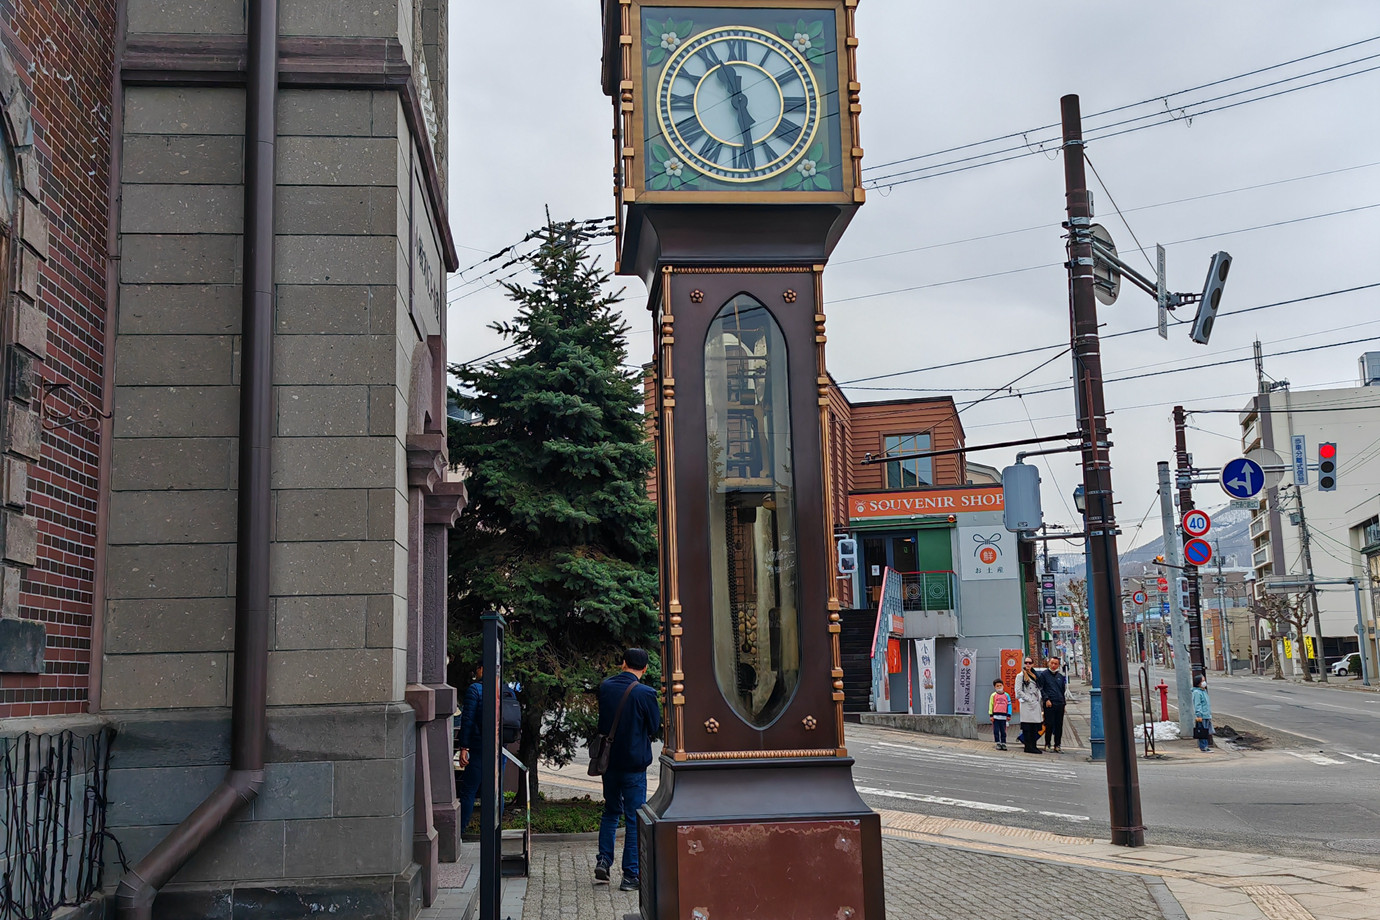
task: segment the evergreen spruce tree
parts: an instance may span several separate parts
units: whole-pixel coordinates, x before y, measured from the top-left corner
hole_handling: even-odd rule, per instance
[[[604,288],[610,276],[596,266],[572,225],[548,224],[530,261],[537,280],[530,285],[504,284],[518,311],[514,321],[492,326],[520,350],[517,356],[486,365],[452,366],[457,404],[479,416],[472,424],[450,423],[450,459],[467,472],[468,505],[450,537],[451,645],[456,654],[456,677],[464,681],[479,662],[480,616],[489,611],[500,611],[506,618],[505,681],[519,681],[524,723],[519,755],[531,772],[533,795],[538,790],[538,759],[564,764],[593,732],[594,688],[617,666],[623,646],[640,645],[655,653],[657,630],[657,542],[654,507],[646,495],[646,478],[654,463],[639,407],[642,401],[634,376],[624,371],[626,325],[614,309],[620,298]]]

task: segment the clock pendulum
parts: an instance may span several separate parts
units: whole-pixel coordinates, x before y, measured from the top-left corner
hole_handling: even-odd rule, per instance
[[[646,282],[658,340],[653,357],[666,734],[657,792],[639,812],[640,906],[646,920],[884,920],[880,820],[855,791],[844,735],[839,601],[832,566],[833,509],[827,494],[831,460],[823,272],[833,248],[863,202],[854,16],[858,0],[686,0],[664,5],[639,0],[603,0],[603,87],[613,100],[619,273],[639,275]]]

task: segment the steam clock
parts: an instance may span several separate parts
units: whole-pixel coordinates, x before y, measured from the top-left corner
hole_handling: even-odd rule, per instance
[[[834,523],[826,486],[830,460],[822,272],[829,256],[862,199],[853,0],[681,0],[676,4],[603,0],[604,88],[614,101],[615,180],[619,223],[619,273],[640,275],[647,284],[659,339],[654,358],[666,722],[660,788],[639,814],[642,916],[649,920],[881,920],[884,916],[879,819],[856,794],[844,740],[839,608],[832,559]]]

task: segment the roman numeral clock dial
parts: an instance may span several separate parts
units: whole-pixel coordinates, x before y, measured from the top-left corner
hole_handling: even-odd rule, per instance
[[[808,54],[809,34],[797,32],[795,41],[756,27],[716,27],[682,38],[675,32],[665,32],[662,42],[665,62],[649,89],[654,92],[656,137],[649,147],[653,161],[664,151],[668,156],[648,164],[649,188],[681,188],[697,178],[744,187],[756,183],[770,188],[825,187],[812,183],[818,168],[807,156],[815,146],[826,111],[821,86]]]

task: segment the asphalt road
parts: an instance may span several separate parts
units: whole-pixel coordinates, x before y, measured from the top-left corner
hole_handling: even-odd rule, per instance
[[[1164,746],[1168,759],[1137,763],[1147,840],[1162,843],[1281,854],[1380,867],[1380,707],[1369,694],[1291,686],[1260,687],[1254,678],[1237,678],[1239,685],[1223,689],[1224,679],[1209,682],[1218,722],[1230,722],[1231,715],[1272,723],[1327,742],[1280,736],[1293,745],[1275,744],[1262,749],[1198,754],[1190,740]],[[1033,755],[868,726],[849,725],[848,746],[856,760],[855,782],[873,807],[922,812],[1098,837],[1109,835],[1105,766],[1087,761],[1086,752]]]
[[[1380,763],[1380,693],[1342,689],[1348,681],[1333,677],[1327,685],[1316,683],[1312,685],[1249,675],[1228,677],[1210,673],[1207,681],[1216,723],[1230,722],[1232,714],[1289,733],[1345,756],[1363,755]],[[1176,697],[1173,670],[1155,672],[1155,683],[1162,679],[1168,684],[1171,702]]]

